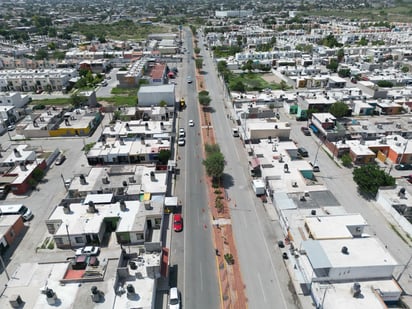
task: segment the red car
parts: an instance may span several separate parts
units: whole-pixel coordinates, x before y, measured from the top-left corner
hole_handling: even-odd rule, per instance
[[[183,230],[183,220],[181,214],[174,214],[173,217],[173,228],[175,232],[179,232]]]

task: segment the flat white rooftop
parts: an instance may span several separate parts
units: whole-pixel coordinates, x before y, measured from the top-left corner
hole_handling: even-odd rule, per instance
[[[369,238],[337,239],[338,240],[319,240],[321,241],[309,240],[305,241],[301,244],[305,249],[314,268],[320,268],[329,267],[333,268],[356,267],[383,266],[397,266],[398,264],[392,256],[376,238],[371,237]],[[341,252],[343,246],[348,248],[348,255]]]
[[[318,240],[323,239],[334,239],[353,238],[353,237],[347,226],[366,226],[367,224],[366,220],[359,214],[348,214],[346,215],[324,216],[311,216],[305,218],[305,224],[309,230],[313,238]]]

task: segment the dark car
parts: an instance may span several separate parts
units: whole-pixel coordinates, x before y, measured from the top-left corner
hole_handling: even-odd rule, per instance
[[[398,170],[412,170],[412,164],[399,164],[395,166],[395,169]]]
[[[280,248],[284,248],[285,246],[283,241],[281,240],[279,241],[278,242],[278,247]]]
[[[288,255],[285,251],[282,255],[283,259],[288,259]]]
[[[303,147],[299,147],[297,151],[299,155],[301,155],[303,157],[308,157],[309,155],[307,150]]]
[[[60,165],[66,160],[66,156],[62,154],[61,154],[56,161],[55,165],[56,163],[56,165]]]
[[[303,126],[302,128],[301,126],[301,131],[302,131],[304,135],[309,136],[311,135],[311,133],[308,127]]]

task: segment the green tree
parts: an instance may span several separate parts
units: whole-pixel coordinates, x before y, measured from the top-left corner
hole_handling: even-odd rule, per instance
[[[220,179],[223,174],[225,164],[225,160],[223,154],[219,151],[218,151],[208,154],[205,160],[203,160],[203,164],[205,167],[207,175],[214,178],[215,179]]]
[[[246,90],[246,88],[244,84],[241,80],[236,81],[233,85],[232,84],[231,90],[236,91],[238,91],[244,93]]]
[[[368,164],[354,169],[353,174],[353,179],[358,186],[359,191],[369,196],[375,197],[380,187],[385,186],[392,186],[396,183],[395,179],[384,171],[380,170],[379,166],[372,164]]]
[[[358,45],[363,46],[364,46],[368,45],[369,41],[364,37],[363,37],[359,40]]]
[[[87,102],[87,98],[83,96],[81,96],[76,93],[71,95],[70,100],[71,104],[76,108],[80,107],[83,103]]]
[[[159,106],[162,107],[166,107],[167,106],[167,102],[163,100],[162,99],[159,103]]]
[[[48,53],[46,49],[41,48],[37,50],[35,55],[35,59],[38,60],[48,59]]]
[[[330,106],[329,111],[331,114],[337,118],[340,118],[346,115],[349,109],[348,105],[342,102],[338,101],[339,102],[336,102]]]
[[[330,63],[326,65],[326,68],[330,70],[332,72],[336,73],[339,65],[338,61],[335,59],[331,59]]]
[[[198,96],[199,104],[202,105],[204,110],[210,105],[211,99],[208,92],[206,91],[201,91]]]
[[[380,87],[387,88],[391,88],[393,87],[393,83],[389,81],[383,80],[379,81],[378,80],[377,85]]]
[[[195,65],[198,70],[200,70],[203,66],[203,59],[200,58],[196,58],[195,61]]]
[[[200,48],[199,47],[195,47],[194,49],[194,53],[198,55],[199,53],[200,55]]]
[[[252,60],[247,60],[247,62],[243,65],[241,69],[244,70],[248,70],[250,72],[254,69],[253,62]]]
[[[346,153],[341,156],[341,159],[343,166],[348,167],[350,167],[352,164],[352,160],[349,154],[347,153]]]
[[[171,152],[172,151],[163,149],[161,150],[160,150],[158,155],[158,159],[161,164],[166,165],[171,156]]]
[[[342,62],[345,52],[344,54],[344,49],[342,48],[338,50],[337,53],[337,58],[339,63]]]
[[[409,71],[409,67],[405,66],[403,66],[401,70],[403,73],[408,73]]]
[[[343,69],[339,69],[338,74],[339,76],[343,78],[348,77],[350,77],[351,73],[351,70],[349,68],[345,68]]]

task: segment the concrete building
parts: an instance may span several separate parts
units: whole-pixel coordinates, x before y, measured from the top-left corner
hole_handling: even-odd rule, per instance
[[[0,91],[9,92],[7,91],[31,92],[41,90],[61,91],[64,87],[68,85],[70,79],[78,76],[77,70],[72,68],[67,68],[65,69],[53,69],[31,70],[9,70],[0,72]]]
[[[176,102],[175,89],[175,85],[171,84],[166,85],[150,86],[142,86],[139,90],[137,94],[138,98],[138,103],[139,107],[143,107],[158,106],[161,101],[166,102],[168,107],[172,107],[175,106]]]
[[[22,108],[25,106],[31,101],[31,97],[27,95],[25,95],[19,92],[1,92],[0,95],[0,107],[13,106],[16,108]]]
[[[25,228],[23,219],[21,215],[9,215],[5,216],[1,216],[0,219],[0,254],[2,254],[6,251],[9,246],[11,246],[20,234]]]
[[[107,229],[114,230],[119,243],[128,245],[139,244],[146,242],[153,243],[157,250],[161,250],[160,228],[162,219],[163,207],[163,198],[149,200],[145,203],[136,200],[132,201],[126,200],[122,200],[118,202],[113,202],[113,194],[88,194],[83,203],[73,203],[62,206],[57,206],[46,221],[46,225],[58,248],[72,248],[80,247],[90,244],[101,244],[106,233]]]
[[[112,194],[116,197],[129,200],[129,199],[142,200],[145,194],[154,195],[163,195],[166,190],[166,171],[156,171],[156,166],[132,165],[114,165],[116,166],[94,167],[86,174],[79,175],[73,178],[67,188],[69,193],[66,198],[69,202],[73,199],[83,198],[90,194]]]
[[[345,282],[345,281],[364,280],[391,279],[395,268],[399,264],[376,238],[354,238],[352,239],[310,240],[303,241],[301,249],[305,256],[311,264],[313,271],[313,281]]]

